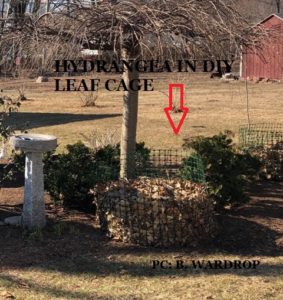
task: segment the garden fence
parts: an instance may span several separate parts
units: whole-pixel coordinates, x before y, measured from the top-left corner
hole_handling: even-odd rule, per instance
[[[260,157],[264,165],[265,169],[265,176],[269,179],[276,179],[283,180],[283,123],[260,123],[258,124],[253,124],[241,126],[239,130],[239,143],[240,147],[244,150],[248,150],[253,153]]]
[[[263,147],[278,147],[283,149],[283,124],[279,123],[260,123],[256,124],[252,124],[240,126],[239,133],[239,143],[240,147],[245,148],[252,148],[260,146]]]
[[[149,154],[145,156],[138,153],[133,159],[135,160],[135,172],[137,177],[142,177],[142,176],[154,178],[164,178],[169,179],[181,177],[181,169],[184,159],[186,159],[186,167],[192,174],[192,181],[203,182],[205,181],[203,164],[199,156],[191,155],[191,152],[180,149],[151,149]],[[97,175],[98,181],[104,181],[115,180],[119,178],[119,173],[120,165],[119,161],[120,157],[117,157],[117,159],[109,161],[101,160],[102,161],[97,160]]]

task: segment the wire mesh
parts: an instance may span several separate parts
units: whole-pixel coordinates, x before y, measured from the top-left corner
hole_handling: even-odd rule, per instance
[[[145,167],[140,168],[138,167],[136,171],[138,176],[159,177],[165,177],[170,178],[175,177],[179,177],[180,173],[180,168],[183,159],[189,155],[189,152],[178,149],[151,149],[150,153],[149,162]]]
[[[130,242],[145,245],[166,247],[192,245],[211,238],[217,228],[213,212],[214,210],[214,205],[210,198],[206,196],[206,187],[198,184],[193,184],[186,182],[182,182],[177,179],[171,180],[144,178],[138,178],[140,179],[120,182],[112,182],[97,190],[96,201],[101,228],[109,237],[126,242]]]
[[[264,147],[270,147],[274,146],[283,142],[283,123],[259,123],[257,124],[253,124],[240,126],[239,133],[239,141],[240,147],[245,148],[249,148],[261,146]]]
[[[239,144],[242,149],[246,149],[250,151],[255,155],[259,157],[264,167],[263,169],[264,171],[262,175],[268,179],[283,180],[283,123],[261,123],[259,124],[253,124],[241,126],[239,130]]]
[[[164,178],[168,179],[184,177],[195,182],[205,182],[204,171],[204,166],[199,156],[193,155],[188,151],[180,149],[150,149],[150,152],[145,155],[138,153],[133,158],[135,169],[135,173],[136,177],[142,177],[142,176],[154,178]],[[106,182],[107,181],[119,179],[120,161],[121,158],[117,153],[115,158],[105,160],[105,159],[97,160],[97,175],[98,181]]]

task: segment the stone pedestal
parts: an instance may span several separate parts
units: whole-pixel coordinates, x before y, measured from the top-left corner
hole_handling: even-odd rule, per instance
[[[57,147],[57,139],[53,136],[34,134],[23,134],[21,135],[13,136],[11,139],[11,143],[16,150],[19,149],[25,152],[26,156],[25,167],[25,177],[24,200],[22,216],[20,217],[12,217],[5,219],[5,223],[11,225],[20,225],[29,229],[36,228],[41,228],[45,226],[46,222],[45,212],[44,193],[43,163],[42,161],[43,153],[53,150]]]
[[[27,153],[26,152],[25,173],[24,202],[22,216],[22,225],[29,228],[33,227],[37,227],[41,228],[45,226],[46,222],[45,214],[44,195],[43,165],[42,158],[43,154],[39,152]]]

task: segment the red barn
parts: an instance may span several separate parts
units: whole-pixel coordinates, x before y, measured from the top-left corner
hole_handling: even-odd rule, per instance
[[[271,34],[270,39],[268,37],[268,41],[264,42],[260,49],[248,48],[244,49],[242,56],[241,67],[240,74],[242,79],[266,79],[283,80],[283,13],[280,14],[273,14],[268,17],[258,24],[259,25],[266,29],[271,30]]]

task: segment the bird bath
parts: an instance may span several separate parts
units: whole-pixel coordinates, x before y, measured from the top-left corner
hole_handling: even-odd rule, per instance
[[[19,134],[11,137],[10,142],[14,149],[24,151],[26,156],[25,161],[25,176],[24,199],[23,209],[21,217],[16,218],[14,217],[4,219],[6,224],[22,225],[23,227],[34,228],[41,228],[45,226],[46,222],[45,214],[44,193],[43,166],[42,157],[43,159],[43,153],[54,150],[57,146],[57,138],[49,135],[33,134]]]

